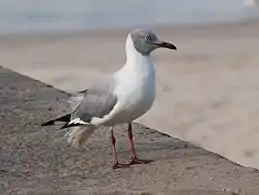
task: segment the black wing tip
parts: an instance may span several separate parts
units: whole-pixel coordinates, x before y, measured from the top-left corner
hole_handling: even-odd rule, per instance
[[[63,116],[58,118],[57,118],[53,120],[48,121],[40,125],[43,126],[47,126],[54,125],[56,121],[66,122],[70,121],[71,114],[68,114]]]
[[[54,121],[47,121],[49,122],[42,123],[41,126],[47,126],[54,125]]]
[[[69,124],[67,123],[60,128],[61,129],[69,128],[72,127],[81,126],[84,124],[73,124],[75,123]]]

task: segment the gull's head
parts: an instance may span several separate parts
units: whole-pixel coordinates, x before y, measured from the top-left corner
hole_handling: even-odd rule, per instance
[[[130,36],[132,40],[134,46],[136,50],[140,53],[145,56],[149,55],[151,52],[159,48],[166,48],[170,49],[175,50],[177,49],[175,45],[174,44],[159,40],[155,33],[149,30],[145,29],[136,29],[130,32]]]

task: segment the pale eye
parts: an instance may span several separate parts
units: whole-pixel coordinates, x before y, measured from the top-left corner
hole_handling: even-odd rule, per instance
[[[149,41],[152,39],[151,36],[146,36],[145,39]]]

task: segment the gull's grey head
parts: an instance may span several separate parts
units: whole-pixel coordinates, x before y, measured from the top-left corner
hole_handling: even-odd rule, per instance
[[[138,29],[131,31],[131,33],[130,33],[135,49],[140,53],[145,56],[149,55],[150,53],[156,49],[161,48],[166,48],[175,50],[177,49],[176,46],[170,43],[159,40],[156,35],[152,31],[145,29]]]

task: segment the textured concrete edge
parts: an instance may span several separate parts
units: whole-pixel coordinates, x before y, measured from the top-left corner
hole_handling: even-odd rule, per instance
[[[66,94],[67,95],[71,95],[71,94],[63,90],[59,89],[57,89],[53,86],[49,84],[43,82],[37,79],[31,77],[27,75],[22,74],[8,68],[7,68],[0,64],[0,69],[2,69],[13,73],[21,76],[31,80],[35,82],[37,82],[42,84],[46,86],[47,87],[52,88],[61,92],[62,93]]]
[[[226,158],[223,156],[214,152],[207,150],[187,141],[178,139],[179,138],[173,137],[165,133],[158,131],[160,130],[152,129],[162,136],[170,137],[170,138],[179,140],[183,142],[185,142],[195,147],[195,148],[199,148],[209,153],[208,154],[228,161],[234,165],[246,168],[250,168],[255,170],[257,173],[257,171],[259,172],[256,168],[243,166]],[[12,70],[7,68],[0,64],[0,69],[4,70],[13,74],[20,75],[18,76],[24,77],[32,81],[32,82],[36,82],[49,88],[51,88],[66,95],[70,96],[72,94],[62,90],[58,89],[51,85],[45,83],[41,81],[26,75],[21,74]],[[135,122],[135,124],[138,124],[147,128],[150,129],[150,128],[144,125]],[[1,81],[1,77],[0,79]]]

